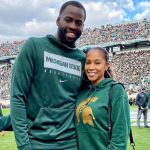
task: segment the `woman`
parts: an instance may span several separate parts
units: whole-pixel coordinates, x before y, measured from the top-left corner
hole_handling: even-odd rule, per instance
[[[112,110],[111,114],[112,124],[112,129],[111,140],[109,140],[108,127],[108,102],[109,98],[110,86],[116,82],[111,78],[110,73],[110,68],[109,59],[107,51],[99,47],[95,47],[88,50],[86,57],[85,68],[85,73],[87,77],[90,82],[87,85],[80,93],[78,97],[77,103],[76,114],[76,122],[78,142],[79,146],[79,150],[127,150],[127,145],[130,127],[130,120],[128,100],[127,95],[123,87],[119,84],[113,85],[112,97],[111,102],[112,100]]]

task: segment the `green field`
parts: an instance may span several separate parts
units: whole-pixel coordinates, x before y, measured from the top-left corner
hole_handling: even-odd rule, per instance
[[[150,128],[141,128],[139,129],[135,127],[132,127],[132,130],[136,146],[136,150],[150,150],[150,141],[149,143],[150,137]],[[14,138],[13,132],[7,132],[5,135],[5,136],[0,135],[0,150],[17,150]],[[3,112],[5,115],[9,113],[9,110],[8,109],[4,109]],[[132,148],[129,143],[128,146],[128,150],[132,150]],[[130,108],[133,109],[135,109],[135,107]]]

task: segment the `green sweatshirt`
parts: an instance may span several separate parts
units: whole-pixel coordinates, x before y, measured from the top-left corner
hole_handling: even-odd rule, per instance
[[[109,143],[108,130],[108,102],[110,89],[110,85],[116,81],[111,80],[113,79],[108,78],[102,81],[96,86],[89,89],[90,88],[85,88],[79,95],[77,100],[76,113],[76,123],[78,142],[79,146],[79,150],[126,150],[127,146],[128,139],[130,126],[130,121],[129,108],[127,95],[124,90],[122,86],[118,84],[113,87],[112,100],[112,137],[110,142]]]
[[[64,45],[53,36],[50,35],[45,37],[39,38],[30,38],[24,45],[14,64],[11,83],[11,114],[12,124],[17,144],[19,150],[31,150],[33,149],[50,150],[64,149],[71,150],[77,149],[77,144],[75,130],[75,126],[73,121],[75,109],[75,105],[78,91],[80,87],[81,81],[81,74],[83,67],[85,57],[84,53],[75,48],[70,48]]]

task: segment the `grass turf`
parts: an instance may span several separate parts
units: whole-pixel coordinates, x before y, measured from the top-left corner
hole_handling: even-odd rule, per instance
[[[149,140],[150,138],[150,128],[146,128],[140,127],[142,128],[132,127],[132,130],[134,139],[136,146],[136,150],[150,150],[150,144]],[[0,150],[17,150],[15,141],[13,132],[6,132],[5,136],[0,135]],[[4,115],[10,114],[9,113],[9,109],[4,109],[3,111]],[[128,143],[128,147],[127,150],[132,150],[132,146],[131,148],[129,141]],[[133,109],[135,109],[135,107],[130,108]]]

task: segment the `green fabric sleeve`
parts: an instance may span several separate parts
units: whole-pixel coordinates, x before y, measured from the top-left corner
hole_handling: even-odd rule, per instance
[[[24,45],[20,52],[20,53],[16,59],[15,63],[13,67],[11,83],[11,98],[10,102],[11,112],[11,119],[16,141],[18,147],[22,147],[21,150],[25,150],[24,149],[23,147],[31,147],[29,143],[30,143],[29,137],[28,134],[27,117],[26,112],[26,103],[28,95],[30,88],[31,81],[34,73],[34,64],[33,59],[34,61],[33,52],[34,47],[31,39],[29,39]],[[27,145],[28,146],[23,146],[25,145]],[[31,149],[26,149],[29,150]]]
[[[0,116],[3,116],[2,110],[0,106]]]
[[[123,150],[127,149],[127,144],[129,135],[130,127],[130,118],[129,107],[127,95],[124,90],[122,86],[120,85],[116,85],[113,87],[112,100],[112,133],[112,137],[109,145],[108,146],[107,150]]]
[[[10,115],[6,116],[1,116],[0,119],[0,131],[4,131],[2,130],[8,131],[12,131],[12,128]]]

